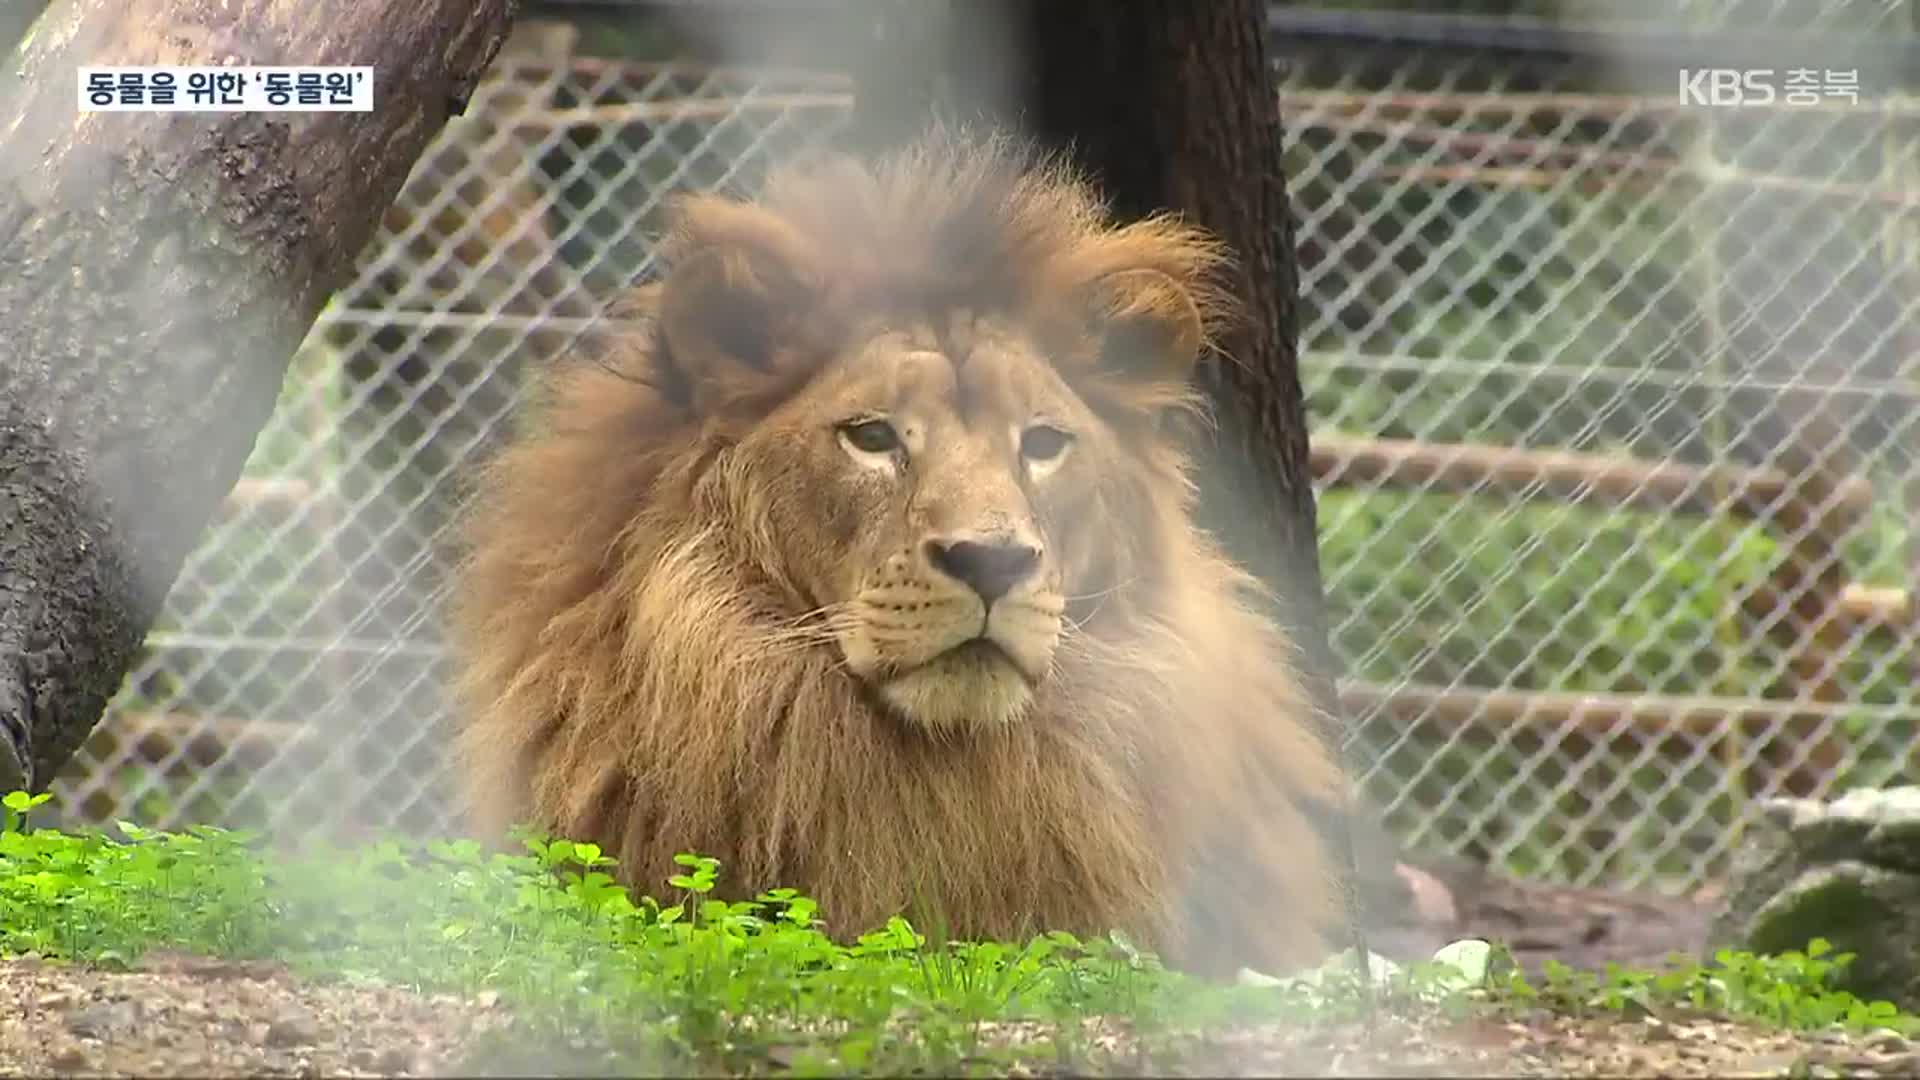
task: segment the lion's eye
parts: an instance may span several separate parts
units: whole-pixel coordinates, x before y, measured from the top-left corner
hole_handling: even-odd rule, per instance
[[[1036,425],[1024,430],[1020,442],[1020,452],[1025,459],[1038,463],[1050,462],[1065,452],[1073,438],[1069,433],[1048,425]]]
[[[890,424],[883,420],[869,420],[841,426],[841,434],[854,449],[871,454],[883,454],[898,450],[901,445],[898,434]]]

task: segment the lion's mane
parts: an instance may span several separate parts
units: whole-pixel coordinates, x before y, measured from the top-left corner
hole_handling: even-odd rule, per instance
[[[833,934],[863,933],[898,911],[959,936],[1013,939],[1050,928],[1097,934],[1118,928],[1188,969],[1284,968],[1317,961],[1339,912],[1335,879],[1302,807],[1339,800],[1341,776],[1313,729],[1286,638],[1259,611],[1254,585],[1191,523],[1184,457],[1172,436],[1140,424],[1128,459],[1112,463],[1122,490],[1138,491],[1101,529],[1117,587],[1078,617],[1030,718],[1003,731],[937,737],[878,712],[828,644],[797,637],[777,615],[782,588],[747,571],[746,547],[763,542],[750,476],[722,514],[697,507],[691,492],[731,436],[794,390],[834,342],[890,305],[964,304],[1044,317],[1092,272],[1137,264],[1181,279],[1211,321],[1227,310],[1209,284],[1222,252],[1202,234],[1167,217],[1118,227],[1075,173],[1006,139],[974,140],[945,133],[872,166],[844,157],[796,164],[770,178],[753,214],[712,195],[683,204],[667,256],[737,244],[765,253],[816,290],[801,322],[782,326],[782,366],[727,374],[723,392],[695,391],[653,330],[622,330],[592,360],[555,366],[536,424],[485,469],[469,518],[452,616],[463,718],[456,743],[475,826],[491,837],[522,821],[601,846],[619,859],[622,879],[656,895],[683,850],[717,856],[728,896],[791,885],[813,896]],[[1148,380],[1081,371],[1075,387],[1117,416],[1186,392]],[[660,296],[655,284],[637,289],[625,313],[645,320]]]

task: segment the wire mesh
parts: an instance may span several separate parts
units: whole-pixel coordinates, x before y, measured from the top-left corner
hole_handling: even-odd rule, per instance
[[[1920,296],[1920,169],[1909,102],[1881,86],[1806,107],[1722,110],[1687,105],[1670,89],[1599,92],[1592,72],[1454,52],[1378,55],[1325,51],[1283,57],[1282,109],[1301,263],[1301,365],[1312,421],[1327,597],[1363,782],[1404,842],[1419,850],[1480,853],[1505,870],[1559,880],[1690,889],[1712,879],[1756,796],[1780,790],[1815,793],[1915,772],[1915,461],[1914,297]],[[349,285],[315,324],[241,484],[184,569],[142,657],[93,738],[53,787],[61,816],[169,827],[204,820],[288,833],[453,829],[442,746],[446,674],[435,615],[445,582],[447,518],[472,467],[509,429],[525,366],[560,353],[620,285],[646,272],[666,199],[675,189],[751,186],[768,161],[836,134],[849,104],[842,79],[826,74],[607,60],[558,52],[507,56],[422,159]]]

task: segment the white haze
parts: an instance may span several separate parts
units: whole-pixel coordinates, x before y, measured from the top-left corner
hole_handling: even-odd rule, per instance
[[[749,17],[701,18],[700,3],[685,4],[682,27],[700,43],[699,53],[718,61],[752,65],[762,58],[786,53],[788,44],[774,36],[781,20],[759,20]],[[157,279],[149,306],[155,323],[179,317],[177,291],[162,288]],[[1819,383],[1836,381],[1846,373],[1840,369],[1849,363],[1849,358],[1832,356],[1815,359],[1808,373],[1809,381]],[[40,163],[30,161],[0,162],[0,185],[30,184]],[[1847,303],[1846,298],[1828,294],[1780,298],[1779,303],[1814,307]],[[1354,1046],[1353,1050],[1390,1059],[1395,1048],[1383,1044],[1372,1046]],[[1891,88],[1868,85],[1863,77],[1861,89],[1862,109],[1870,99]],[[881,40],[854,44],[848,51],[850,58],[864,49],[883,49],[889,46]],[[1011,40],[1004,26],[995,34],[980,34],[977,26],[975,32],[981,40]],[[360,797],[361,792],[344,783],[337,796],[342,801]],[[0,95],[16,92],[12,81],[0,81]],[[996,63],[997,57],[986,51],[977,58],[983,65]],[[984,18],[994,8],[984,4],[969,17]],[[307,783],[315,782],[319,775],[339,776],[333,769],[301,779]],[[1722,165],[1740,167],[1738,155],[1722,159]],[[42,24],[33,31],[37,34],[55,32],[59,29]],[[291,546],[304,542],[289,533],[284,541]],[[335,717],[353,731],[352,717]],[[304,550],[287,553],[294,559],[305,557]],[[1003,88],[1003,96],[1011,98],[1013,92],[1010,84]],[[165,267],[155,267],[154,275],[165,275]],[[164,302],[157,298],[163,290],[168,296]],[[1008,108],[1004,113],[1016,113],[1018,108]],[[426,677],[423,660],[421,676]]]

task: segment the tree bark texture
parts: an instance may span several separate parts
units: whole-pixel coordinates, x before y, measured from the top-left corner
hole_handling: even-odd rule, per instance
[[[511,24],[517,0],[60,0],[34,24],[0,90],[0,354],[0,716],[30,767],[0,780],[43,789],[89,733],[117,688],[185,558],[237,477],[274,405],[288,362],[329,296],[343,283],[416,159],[486,69]],[[213,64],[372,65],[375,107],[367,113],[79,113],[76,102],[79,64]]]
[[[1210,431],[1194,433],[1201,520],[1276,595],[1277,617],[1292,633],[1329,742],[1344,749],[1334,680],[1339,675],[1326,624],[1304,398],[1298,374],[1294,236],[1282,163],[1282,137],[1261,0],[1131,0],[1126,5],[1079,0],[882,0],[849,61],[855,80],[855,113],[846,138],[855,149],[873,150],[908,139],[936,115],[963,122],[986,121],[1071,153],[1124,220],[1173,209],[1227,241],[1237,256],[1233,286],[1245,316],[1199,373],[1216,421]],[[1390,840],[1361,813],[1365,852],[1354,883],[1360,906],[1393,909],[1403,904]],[[1338,848],[1349,845],[1353,808],[1338,806],[1324,822]]]

